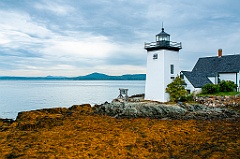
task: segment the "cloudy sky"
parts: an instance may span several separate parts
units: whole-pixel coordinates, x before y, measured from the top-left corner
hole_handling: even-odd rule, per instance
[[[145,73],[146,67],[146,50],[144,50],[144,42],[150,42],[155,41],[155,35],[161,32],[162,22],[167,33],[171,34],[171,41],[182,42],[183,48],[180,52],[180,60],[181,70],[191,70],[199,57],[210,56],[215,56],[219,48],[223,48],[223,54],[236,54],[240,53],[240,0],[135,0],[0,0],[0,76],[45,76],[49,75],[60,76],[74,76],[85,75],[94,72],[98,72],[115,75]]]

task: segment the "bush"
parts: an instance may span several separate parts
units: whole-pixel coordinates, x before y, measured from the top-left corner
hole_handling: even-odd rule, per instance
[[[231,92],[236,90],[237,86],[233,81],[226,81],[224,80],[219,83],[220,91],[221,92]]]
[[[178,75],[171,83],[167,85],[166,92],[169,93],[170,97],[170,100],[176,102],[182,97],[186,96],[189,93],[184,89],[186,88],[182,85],[185,83],[183,79],[181,79]]]
[[[202,93],[205,94],[214,94],[220,92],[231,92],[236,90],[237,86],[233,81],[227,81],[223,80],[218,84],[207,84],[202,87]]]
[[[202,89],[202,93],[205,94],[213,94],[218,93],[220,89],[219,86],[220,85],[211,84],[207,84],[203,86]]]
[[[194,98],[193,94],[191,94],[184,96],[180,97],[180,100],[178,101],[183,102],[190,102],[194,101],[193,97]]]

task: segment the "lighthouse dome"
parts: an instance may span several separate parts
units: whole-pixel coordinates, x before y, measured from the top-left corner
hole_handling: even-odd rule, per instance
[[[164,33],[164,28],[162,28],[162,32],[156,35],[156,40],[157,42],[162,41],[170,41],[170,35],[165,32]]]

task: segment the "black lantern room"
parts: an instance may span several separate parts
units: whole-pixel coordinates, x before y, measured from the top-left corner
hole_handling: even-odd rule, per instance
[[[170,41],[170,35],[165,32],[164,33],[164,28],[162,28],[162,32],[156,35],[156,42],[163,41]]]
[[[156,42],[145,43],[145,44],[144,48],[148,51],[151,51],[164,49],[168,50],[179,51],[182,47],[181,43],[175,42],[170,41],[170,34],[166,34],[168,33],[164,32],[164,28],[162,28],[162,32],[160,32],[160,33],[156,35]]]

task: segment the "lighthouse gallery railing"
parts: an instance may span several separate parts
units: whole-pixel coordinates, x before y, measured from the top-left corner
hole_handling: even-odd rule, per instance
[[[167,47],[165,48],[170,47],[177,48],[181,49],[182,48],[181,41],[180,43],[176,42],[168,41],[157,41],[159,42],[155,42],[145,43],[144,46],[145,49],[148,48],[163,47]]]

